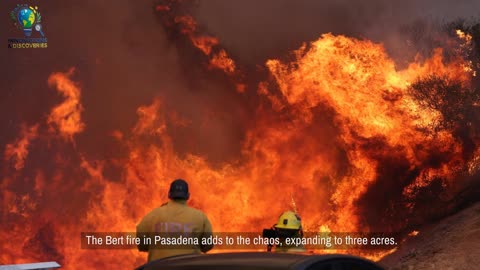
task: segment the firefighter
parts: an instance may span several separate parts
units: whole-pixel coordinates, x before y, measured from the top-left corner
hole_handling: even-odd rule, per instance
[[[177,255],[207,252],[213,248],[213,244],[202,244],[202,239],[207,239],[212,236],[212,226],[207,216],[201,211],[186,205],[190,195],[187,182],[182,179],[177,179],[171,183],[168,195],[169,201],[159,207],[154,209],[144,217],[137,226],[137,237],[143,239],[137,249],[142,252],[148,252],[148,261]],[[177,236],[183,236],[190,241],[188,244],[167,246],[163,245],[155,245],[157,237],[163,237],[175,240]],[[190,240],[197,236],[198,244]],[[145,243],[144,238],[150,238],[151,243]]]
[[[294,242],[291,240],[298,240],[303,238],[303,232],[301,222],[301,218],[295,213],[291,211],[286,211],[280,215],[278,222],[272,227],[275,231],[276,236],[280,238],[280,244],[276,245],[275,252],[306,252],[306,250],[302,244],[287,243],[287,238],[289,238],[290,242]]]

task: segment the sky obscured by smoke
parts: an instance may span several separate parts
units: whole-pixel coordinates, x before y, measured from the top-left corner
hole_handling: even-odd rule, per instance
[[[218,36],[224,45],[242,59],[246,61],[276,57],[300,46],[301,43],[316,40],[323,33],[329,32],[362,38],[367,38],[377,42],[385,42],[388,48],[393,51],[405,48],[400,45],[406,41],[398,36],[401,28],[419,21],[429,22],[438,24],[462,18],[467,19],[480,17],[480,2],[473,0],[456,1],[452,0],[422,0],[392,1],[374,0],[362,1],[342,0],[316,1],[306,0],[296,1],[282,0],[278,1],[274,0],[257,1],[253,0],[239,1],[229,1],[213,0],[211,1],[199,1],[196,15],[200,23],[204,23],[214,36]]]
[[[74,80],[81,82],[83,104],[85,108],[83,116],[87,128],[77,139],[93,155],[101,155],[105,152],[116,151],[114,147],[99,151],[98,145],[108,145],[108,133],[114,129],[129,130],[136,120],[136,109],[141,105],[148,104],[157,96],[164,98],[169,111],[178,112],[179,116],[191,120],[190,128],[179,130],[176,135],[182,143],[177,144],[179,151],[192,151],[216,160],[228,159],[232,153],[239,153],[243,131],[251,111],[247,101],[241,99],[237,93],[220,80],[212,80],[193,57],[191,63],[185,62],[185,51],[167,36],[154,10],[155,1],[52,1],[26,1],[38,6],[43,18],[43,30],[49,40],[49,48],[44,50],[15,50],[4,47],[1,51],[2,75],[0,82],[0,128],[0,146],[11,142],[18,132],[20,123],[30,124],[43,120],[50,107],[62,100],[55,91],[47,87],[46,79],[52,71],[66,71],[70,66],[77,69]],[[409,58],[418,49],[409,47],[399,29],[420,20],[440,23],[462,18],[480,17],[480,1],[471,0],[387,1],[376,0],[362,1],[288,1],[284,0],[238,1],[209,0],[187,2],[194,17],[208,34],[217,36],[230,55],[238,64],[254,69],[256,65],[262,66],[267,59],[286,55],[304,42],[315,40],[323,33],[329,32],[384,42],[394,58]],[[19,2],[9,0],[0,2],[1,10],[5,11],[0,20],[0,35],[6,44],[8,37],[22,37],[21,31],[14,28],[8,14]]]

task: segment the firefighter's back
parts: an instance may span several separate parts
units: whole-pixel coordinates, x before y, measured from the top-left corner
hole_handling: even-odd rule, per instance
[[[202,211],[188,206],[186,202],[189,198],[188,185],[183,179],[178,179],[172,182],[169,193],[169,197],[170,201],[155,209],[148,213],[137,226],[137,234],[146,235],[150,235],[152,242],[148,245],[139,245],[139,251],[148,251],[148,261],[178,255],[206,252],[213,248],[213,245],[202,245],[201,239],[210,237],[212,234],[212,229],[210,221]]]
[[[150,229],[157,234],[156,235],[158,242],[156,246],[154,242],[149,251],[149,261],[170,256],[185,254],[198,253],[202,252],[201,240],[193,236],[208,237],[211,232],[211,226],[206,215],[202,212],[186,205],[185,201],[169,201],[167,204],[155,209],[151,213]],[[180,234],[188,244],[176,245],[168,244],[164,245],[161,243],[168,243],[175,239],[179,239]],[[198,242],[198,246],[194,242],[195,238]]]

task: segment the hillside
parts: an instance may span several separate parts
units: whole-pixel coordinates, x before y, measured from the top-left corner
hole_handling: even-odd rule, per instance
[[[387,269],[391,270],[404,269],[413,269],[417,270],[436,269],[443,270],[456,269],[469,270],[480,269],[480,203],[478,202],[467,208],[434,224],[427,225],[418,229],[419,233],[415,236],[410,237],[399,247],[397,251],[383,258],[379,263]]]

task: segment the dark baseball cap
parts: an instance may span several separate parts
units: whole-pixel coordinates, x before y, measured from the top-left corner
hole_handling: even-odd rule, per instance
[[[189,195],[188,184],[185,180],[181,179],[176,179],[171,183],[170,187],[169,194],[168,193],[170,199],[185,199],[185,200],[189,199]]]

